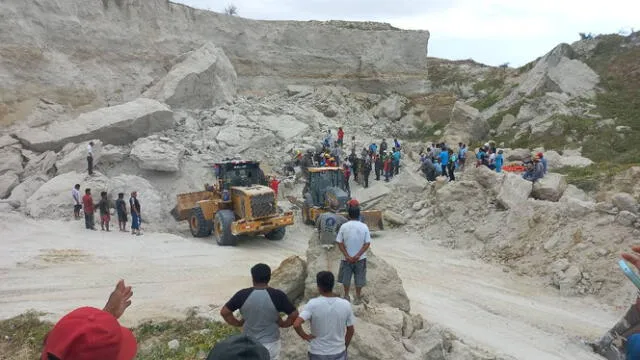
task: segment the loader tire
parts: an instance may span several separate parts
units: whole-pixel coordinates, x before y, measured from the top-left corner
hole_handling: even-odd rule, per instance
[[[213,231],[217,242],[219,246],[236,246],[238,241],[237,236],[233,235],[231,231],[231,226],[235,218],[234,213],[230,210],[221,210],[216,213],[214,220],[214,227]]]
[[[282,240],[285,236],[286,232],[286,227],[281,227],[276,229],[275,229],[270,232],[265,234],[265,238],[269,240],[276,241]]]
[[[210,235],[212,231],[212,225],[211,221],[206,220],[203,211],[200,207],[196,207],[192,209],[190,218],[189,219],[190,231],[194,237],[206,237]]]

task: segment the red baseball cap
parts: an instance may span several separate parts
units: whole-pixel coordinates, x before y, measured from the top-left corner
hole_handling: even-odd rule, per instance
[[[89,359],[100,360],[132,360],[137,352],[137,343],[134,335],[129,329],[121,327],[117,319],[110,313],[91,307],[82,307],[71,312],[60,319],[46,337],[44,349],[40,360],[48,360],[48,353],[62,360],[85,360]]]
[[[347,204],[348,206],[353,207],[358,207],[359,205],[359,204],[358,200],[354,199],[352,199],[347,202]]]

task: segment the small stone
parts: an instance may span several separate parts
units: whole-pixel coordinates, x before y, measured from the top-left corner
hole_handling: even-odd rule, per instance
[[[178,349],[180,345],[179,341],[176,339],[172,339],[174,340],[169,341],[167,345],[168,345],[169,349],[174,350]]]
[[[605,256],[609,254],[609,250],[601,248],[599,249],[597,249],[595,253],[599,256]]]
[[[207,335],[211,333],[211,330],[209,329],[203,329],[199,331],[199,334],[202,335]]]
[[[548,251],[554,248],[558,243],[558,238],[551,238],[544,244],[543,248],[547,251]]]
[[[434,136],[441,136],[442,134],[442,130],[437,130],[434,132]]]
[[[420,201],[415,203],[414,202],[412,209],[417,212],[418,211],[420,211],[424,206],[424,202]]]
[[[624,210],[625,211],[622,211],[616,216],[615,221],[619,224],[625,226],[631,226],[638,220],[638,216],[628,211]]]

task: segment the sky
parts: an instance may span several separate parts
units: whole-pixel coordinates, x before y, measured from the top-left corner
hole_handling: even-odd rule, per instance
[[[484,64],[497,65],[507,63],[515,67],[523,65],[543,55],[560,43],[570,43],[579,39],[579,32],[596,34],[635,30],[640,30],[640,0],[609,0],[603,1],[579,0],[227,0],[173,0],[193,7],[220,12],[230,3],[237,7],[239,16],[255,19],[276,20],[342,20],[387,22],[402,29],[421,29],[430,31],[429,56],[451,59],[473,59]]]

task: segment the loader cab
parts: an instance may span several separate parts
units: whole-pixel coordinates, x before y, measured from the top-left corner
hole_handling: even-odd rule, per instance
[[[309,168],[308,182],[306,183],[304,198],[314,206],[322,207],[326,207],[330,201],[338,201],[340,209],[346,208],[346,203],[349,199],[348,192],[345,181],[343,170],[339,167],[320,167],[316,168]]]
[[[241,186],[248,187],[254,185],[266,185],[266,179],[263,172],[260,168],[260,163],[252,161],[226,161],[228,162],[217,163],[214,165],[217,179],[222,183],[224,189],[228,189],[234,186]]]

